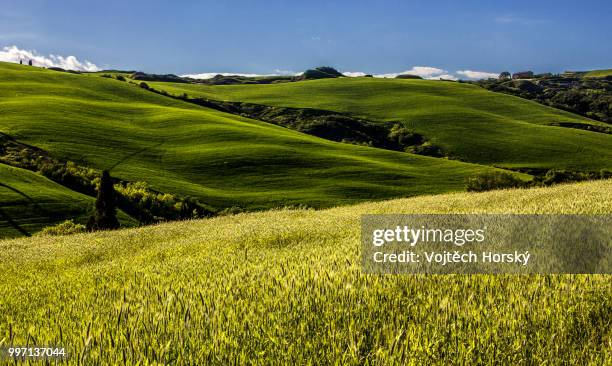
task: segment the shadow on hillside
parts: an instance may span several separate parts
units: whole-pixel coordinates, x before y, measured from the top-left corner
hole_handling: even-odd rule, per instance
[[[0,219],[1,221],[5,221],[12,227],[23,235],[29,237],[31,236],[31,234],[20,226],[18,223],[11,219],[11,218],[1,207],[0,209]]]
[[[48,216],[52,215],[48,212],[41,206],[31,197],[25,193],[17,189],[6,184],[0,182],[0,187],[3,187],[8,189],[20,195],[30,202],[32,204],[43,214]]]
[[[128,160],[132,158],[149,150],[151,150],[164,144],[166,142],[165,140],[149,147],[146,147],[129,154],[107,169],[109,172],[111,171],[118,166],[122,164]]]
[[[42,214],[52,217],[50,214],[31,197],[25,193],[19,190],[4,183],[0,183],[0,187],[3,187],[18,194],[24,198],[29,202],[35,206]],[[28,231],[24,229],[8,215],[5,211],[0,208],[0,219],[8,222],[10,226],[11,226],[22,234],[26,236],[32,236]]]

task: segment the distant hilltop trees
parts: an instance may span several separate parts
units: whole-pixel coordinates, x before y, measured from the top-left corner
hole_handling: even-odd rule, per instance
[[[520,79],[531,79],[535,77],[534,73],[531,71],[522,71],[512,74],[508,71],[504,71],[499,74],[498,78],[499,80]]]
[[[511,77],[511,73],[507,71],[503,71],[505,72],[500,73],[499,78],[500,80],[504,80],[512,78]]]
[[[546,73],[536,74],[532,71],[523,71],[512,74],[507,71],[501,72],[498,77],[498,80],[507,80],[514,79],[512,80],[523,79],[546,78],[555,76],[551,73]]]
[[[132,80],[144,81],[153,81],[166,82],[185,83],[189,82],[186,79],[173,74],[149,74],[142,72],[134,72],[131,76]]]
[[[531,71],[523,71],[515,73],[512,76],[513,79],[530,79],[534,77],[534,73]]]
[[[419,75],[405,74],[401,74],[394,77],[397,79],[422,79],[422,77],[418,76]]]
[[[332,67],[326,66],[318,67],[314,69],[310,69],[305,71],[302,75],[295,77],[296,80],[310,80],[314,79],[333,78],[344,77],[344,75]]]
[[[335,78],[346,77],[344,75],[332,67],[326,66],[306,70],[302,74],[294,76],[287,75],[269,76],[253,76],[231,75],[223,75],[219,74],[209,79],[200,79],[182,78],[187,82],[200,84],[219,85],[257,84],[269,84],[291,82],[320,79]],[[145,80],[147,79],[139,78],[139,80]]]

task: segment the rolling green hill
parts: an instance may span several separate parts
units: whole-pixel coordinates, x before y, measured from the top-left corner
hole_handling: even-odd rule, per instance
[[[476,194],[463,193],[411,198],[323,210],[276,210],[202,220],[167,223],[152,227],[58,237],[40,237],[0,241],[0,339],[7,344],[25,344],[33,338],[37,343],[70,347],[72,356],[66,364],[189,364],[198,365],[259,364],[370,365],[539,364],[604,365],[612,358],[610,316],[612,289],[608,275],[369,275],[361,272],[359,215],[377,213],[433,213],[612,214],[612,181],[599,181],[540,189],[495,191]]]
[[[93,198],[70,190],[47,179],[33,172],[0,164],[0,238],[13,237],[32,234],[46,226],[58,223],[67,219],[75,219],[75,222],[85,223],[93,210],[94,202]],[[129,226],[136,223],[120,211],[119,217],[123,225]]]
[[[187,93],[194,97],[200,96],[218,100],[238,101],[297,108],[314,108],[346,113],[374,121],[401,121],[408,127],[425,136],[452,155],[465,161],[511,168],[594,170],[612,167],[612,135],[563,127],[548,126],[555,123],[593,124],[601,126],[605,124],[519,98],[485,90],[477,86],[463,83],[421,80],[378,79],[372,78],[341,78],[267,85],[214,86],[190,84],[150,83],[156,88],[175,94]]]
[[[0,64],[0,130],[19,141],[44,149],[56,157],[99,169],[108,168],[115,177],[130,181],[144,181],[158,191],[197,197],[203,202],[218,208],[237,206],[253,209],[303,204],[319,208],[368,200],[462,190],[466,177],[490,168],[482,166],[327,141],[273,125],[200,107],[155,94],[128,83],[92,75],[78,75],[4,63]]]
[[[612,75],[612,69],[604,69],[602,70],[595,70],[589,71],[583,74],[582,76],[585,77],[604,77]]]

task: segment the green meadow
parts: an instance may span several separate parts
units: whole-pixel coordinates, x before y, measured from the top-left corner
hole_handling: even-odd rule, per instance
[[[91,213],[95,200],[44,178],[41,174],[0,164],[0,328],[0,346],[30,344],[66,346],[69,355],[66,364],[102,365],[215,364],[337,364],[341,365],[556,364],[604,365],[612,363],[610,315],[612,308],[612,287],[606,275],[449,275],[384,276],[364,274],[360,266],[360,219],[362,214],[423,213],[612,214],[612,180],[603,180],[541,188],[464,193],[467,178],[504,167],[593,171],[612,168],[612,136],[578,129],[549,126],[554,123],[602,124],[592,120],[510,96],[492,93],[473,85],[440,81],[345,78],[266,85],[212,86],[162,83],[149,83],[169,93],[278,106],[322,109],[349,114],[376,122],[398,121],[465,162],[329,141],[260,121],[205,108],[146,90],[135,84],[93,74],[78,75],[0,62],[0,131],[23,143],[45,150],[51,157],[98,170],[109,169],[114,177],[130,182],[145,182],[155,191],[193,197],[218,209],[237,206],[254,212],[65,236],[36,235],[18,239],[69,218],[83,224]],[[137,226],[133,219],[119,211],[123,227]],[[526,181],[530,175],[512,173]]]
[[[153,87],[179,95],[185,93],[192,97],[203,97],[217,100],[240,101],[276,106],[303,108],[314,108],[346,113],[374,121],[397,121],[430,139],[433,144],[441,147],[451,155],[464,161],[510,168],[593,170],[612,167],[612,135],[549,125],[561,122],[601,125],[605,124],[517,97],[491,92],[472,84],[442,81],[362,78],[329,79],[262,85],[224,85],[218,86],[170,83],[150,83]]]
[[[129,181],[144,181],[157,191],[196,197],[205,203],[218,208],[237,206],[249,209],[259,209],[302,204],[314,207],[325,207],[364,201],[462,190],[467,177],[492,168],[483,166],[328,141],[262,122],[204,108],[146,91],[131,83],[90,75],[78,75],[4,63],[0,63],[0,131],[13,137],[18,141],[44,149],[55,157],[98,169],[110,169],[113,176]]]
[[[603,70],[594,70],[586,72],[584,75],[581,76],[585,77],[604,77],[612,75],[612,69],[605,69]]]
[[[85,223],[94,206],[94,198],[75,192],[49,180],[41,175],[29,171],[0,164],[0,238],[15,237],[32,234],[46,226],[55,224],[71,218],[77,223]],[[120,212],[119,218],[124,226],[136,225],[134,221],[126,215]]]
[[[0,366],[575,366],[612,366],[612,81],[610,31],[612,5],[521,2],[351,1],[148,1],[0,1]]]
[[[250,364],[429,365],[474,364],[499,365],[609,365],[612,361],[610,314],[612,310],[612,284],[606,275],[367,275],[360,270],[360,215],[378,213],[435,213],[612,214],[612,180],[542,188],[426,196],[320,210],[274,210],[194,221],[173,222],[149,227],[59,237],[43,236],[0,241],[0,344],[49,344],[67,347],[70,357],[66,364],[105,365],[142,365],[175,364],[204,365]]]

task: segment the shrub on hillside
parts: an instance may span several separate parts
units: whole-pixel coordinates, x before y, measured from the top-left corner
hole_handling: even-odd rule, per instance
[[[415,133],[407,128],[399,124],[395,124],[391,129],[388,135],[389,140],[401,147],[409,146],[418,144],[422,143],[423,137]]]
[[[47,160],[43,160],[40,164],[37,164],[38,170],[42,175],[62,185],[78,192],[90,195],[94,195],[99,181],[98,173],[93,169],[81,167],[70,161],[63,163],[51,159]]]
[[[340,141],[343,143],[345,143],[359,146],[363,146],[372,147],[374,146],[372,141],[364,142],[366,141],[358,141],[350,139],[345,138]]]
[[[45,227],[38,235],[47,235],[51,236],[68,235],[86,232],[86,226],[81,224],[76,223],[72,220],[67,220],[59,224],[53,226]]]
[[[422,144],[408,147],[405,151],[410,153],[434,157],[445,157],[445,155],[441,148],[432,144],[429,142],[425,142]]]
[[[121,183],[115,184],[114,188],[118,195],[119,206],[127,213],[136,218],[142,223],[146,224],[160,221],[171,220],[176,220],[209,217],[215,214],[214,210],[210,207],[201,203],[197,200],[189,197],[182,198],[166,193],[159,193],[151,190],[145,182],[134,182],[132,183]]]
[[[543,178],[541,183],[546,186],[562,183],[576,182],[580,181],[597,179],[601,177],[602,179],[605,173],[599,174],[592,172],[578,172],[562,170],[549,170]]]
[[[116,79],[120,81],[126,81],[126,78],[124,76],[120,75],[116,75]]]
[[[482,173],[468,179],[466,186],[467,192],[479,192],[499,189],[523,187],[527,184],[513,175],[505,172],[497,171],[490,172]]]

